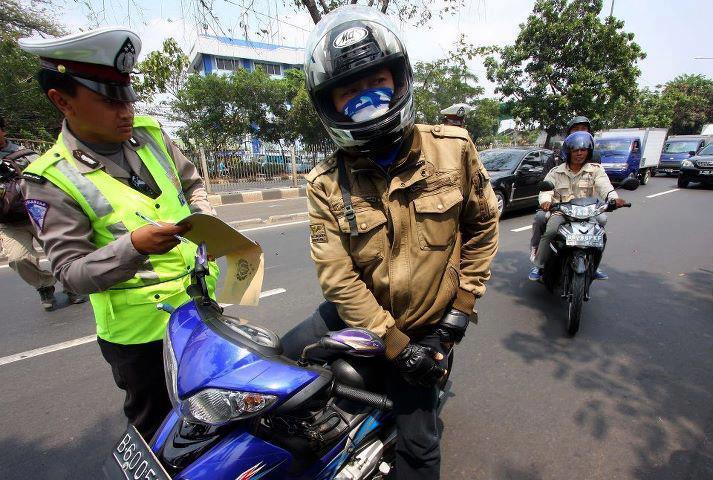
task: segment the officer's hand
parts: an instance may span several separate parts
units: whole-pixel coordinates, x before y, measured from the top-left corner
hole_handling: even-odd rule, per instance
[[[621,198],[616,198],[618,199],[615,199],[616,206],[619,208],[621,208],[626,202],[625,200]]]
[[[549,211],[549,210],[551,206],[551,202],[543,202],[540,206],[542,210],[546,212]]]
[[[162,223],[160,227],[148,224],[141,227],[131,233],[131,240],[134,247],[138,252],[144,255],[153,254],[162,254],[166,253],[175,247],[180,242],[174,235],[181,235],[190,230],[190,225],[178,225]]]
[[[393,360],[397,369],[408,383],[419,386],[428,387],[436,385],[446,374],[446,370],[439,366],[437,362],[443,359],[443,355],[432,348],[431,347],[417,344],[410,344]]]

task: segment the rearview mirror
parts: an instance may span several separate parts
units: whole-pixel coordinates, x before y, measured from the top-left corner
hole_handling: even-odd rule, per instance
[[[533,166],[529,164],[522,164],[518,170],[518,173],[528,173],[532,171],[533,170]]]
[[[554,190],[554,185],[552,182],[548,181],[543,181],[539,182],[538,187],[539,191],[543,192],[546,191],[550,191]]]
[[[347,328],[342,330],[330,332],[320,339],[320,347],[326,349],[345,353],[349,355],[363,357],[371,357],[385,354],[385,345],[379,336],[368,330],[361,328]]]
[[[694,156],[696,155],[696,151],[690,151],[688,152],[689,156]]]
[[[623,189],[632,191],[637,189],[638,188],[640,183],[638,179],[631,177],[629,177],[622,181],[622,183],[618,186]]]

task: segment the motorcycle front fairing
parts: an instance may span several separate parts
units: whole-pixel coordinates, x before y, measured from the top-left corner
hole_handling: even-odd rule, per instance
[[[299,367],[280,356],[281,350],[279,339],[268,331],[248,326],[237,328],[240,320],[224,317],[213,306],[200,306],[191,301],[174,311],[166,331],[176,363],[174,385],[168,385],[175,406],[155,436],[151,448],[175,479],[189,479],[234,480],[238,478],[287,478],[291,462],[290,453],[253,435],[250,431],[250,423],[239,419],[220,426],[202,425],[186,421],[182,405],[187,399],[205,389],[219,389],[263,394],[276,397],[276,402],[260,414],[270,411],[302,392],[326,385],[331,380],[315,369]],[[245,335],[244,330],[254,332],[256,335]],[[236,322],[231,328],[229,322]],[[167,378],[172,377],[167,370]]]

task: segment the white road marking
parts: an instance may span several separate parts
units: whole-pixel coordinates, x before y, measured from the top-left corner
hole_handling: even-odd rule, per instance
[[[512,232],[520,232],[532,229],[532,225],[528,225],[526,226],[513,229],[509,230]]]
[[[70,348],[92,342],[96,340],[96,334],[88,336],[36,349],[0,358],[0,366],[16,362],[22,360],[57,351]]]
[[[652,198],[667,194],[675,192],[681,190],[677,188],[675,189],[673,189],[646,196],[646,198]]]
[[[0,366],[13,363],[22,360],[78,346],[96,341],[97,335],[91,335],[56,344],[43,347],[0,358]],[[274,289],[261,292],[260,298],[263,298],[285,293],[287,289],[281,288]],[[221,306],[230,306],[233,304],[221,304]]]
[[[302,220],[298,221],[279,224],[257,227],[245,229],[238,229],[241,233],[260,230],[275,228],[280,227],[284,227],[299,224],[308,223],[310,220]]]

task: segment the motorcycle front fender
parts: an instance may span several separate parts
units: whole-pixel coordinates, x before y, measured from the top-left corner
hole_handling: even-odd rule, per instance
[[[586,256],[582,254],[576,254],[572,256],[570,263],[572,271],[578,274],[583,274],[586,272],[587,268]]]

